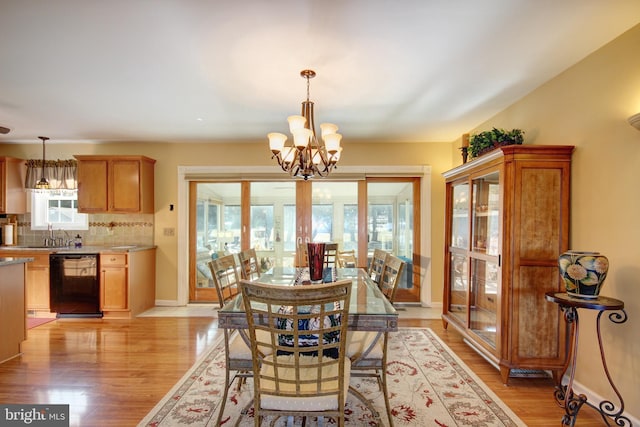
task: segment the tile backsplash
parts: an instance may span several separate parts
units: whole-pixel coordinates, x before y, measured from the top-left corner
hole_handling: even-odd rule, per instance
[[[66,240],[74,238],[78,234],[82,237],[83,245],[113,246],[118,245],[154,245],[154,214],[89,214],[89,230],[54,230],[55,237],[61,237]],[[49,232],[45,230],[31,230],[31,218],[30,214],[17,215],[18,225],[18,245],[42,245]]]

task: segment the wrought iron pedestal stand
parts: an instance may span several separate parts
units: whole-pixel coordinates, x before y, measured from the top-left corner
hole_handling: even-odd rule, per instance
[[[616,299],[600,296],[594,299],[582,299],[570,296],[564,292],[547,292],[545,296],[547,300],[559,304],[560,308],[564,314],[565,321],[570,325],[570,347],[567,357],[567,362],[555,388],[554,396],[559,405],[565,409],[565,414],[562,419],[562,426],[574,427],[578,413],[584,403],[592,407],[600,413],[607,426],[611,426],[610,422],[612,419],[616,426],[632,426],[630,420],[623,415],[624,409],[624,400],[612,380],[605,359],[601,334],[601,317],[605,311],[614,311],[608,315],[611,322],[621,324],[627,321],[627,315],[624,309],[624,302]],[[587,402],[587,397],[583,394],[576,395],[573,390],[573,384],[576,366],[579,331],[579,319],[578,312],[579,308],[585,309],[598,310],[596,323],[597,329],[597,336],[603,368],[609,383],[619,400],[619,410],[611,401],[605,400],[596,405]],[[562,380],[570,365],[571,367],[567,385],[562,385]]]

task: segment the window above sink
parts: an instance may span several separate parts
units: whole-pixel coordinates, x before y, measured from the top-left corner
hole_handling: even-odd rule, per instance
[[[89,227],[88,214],[78,213],[77,208],[77,190],[31,190],[31,230],[46,230],[50,229],[61,230],[88,230]]]

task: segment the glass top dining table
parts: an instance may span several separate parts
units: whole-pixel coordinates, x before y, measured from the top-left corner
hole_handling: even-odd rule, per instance
[[[389,332],[397,331],[398,323],[398,314],[394,307],[382,293],[364,269],[358,268],[336,268],[332,280],[352,279],[352,288],[347,329],[357,331],[366,331]],[[244,329],[248,327],[242,295],[238,294],[218,311],[218,327],[228,329]],[[300,282],[300,276],[306,271],[291,267],[275,267],[261,275],[257,281],[266,284],[295,286]]]

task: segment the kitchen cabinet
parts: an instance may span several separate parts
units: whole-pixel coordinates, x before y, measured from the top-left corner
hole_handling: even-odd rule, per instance
[[[569,248],[570,173],[572,146],[547,146],[513,145],[500,148],[444,173],[446,184],[446,201],[443,312],[442,316],[445,328],[450,325],[459,331],[470,345],[500,370],[505,385],[513,369],[551,371],[556,378],[564,368],[566,329],[559,307],[546,302],[545,293],[562,289],[557,267],[558,256]]]
[[[105,318],[131,318],[155,306],[155,247],[150,249],[121,252],[100,252],[100,259],[101,310]]]
[[[20,214],[26,212],[26,192],[24,186],[26,174],[26,166],[24,160],[10,157],[0,157],[0,213],[7,214]]]
[[[124,252],[120,254],[100,254],[101,284],[101,311],[123,311],[128,309],[127,290],[127,256]]]
[[[45,313],[49,313],[50,302],[49,298],[50,294],[50,283],[49,252],[45,251],[35,251],[31,252],[23,250],[1,250],[0,256],[5,257],[28,258],[33,258],[33,261],[26,263],[25,281],[26,293],[26,307],[29,312],[35,313],[40,312]]]
[[[10,359],[20,354],[22,342],[27,338],[25,298],[25,260],[0,259],[0,363]]]
[[[86,213],[154,213],[154,168],[155,160],[142,156],[102,156],[76,155],[75,157],[78,161],[78,211]]]

